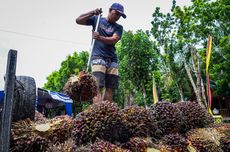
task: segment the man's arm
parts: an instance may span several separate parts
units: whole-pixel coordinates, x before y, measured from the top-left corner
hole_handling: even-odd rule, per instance
[[[100,10],[102,9],[98,9],[98,8],[94,10],[87,13],[85,13],[81,15],[77,18],[76,17],[76,22],[77,24],[86,25],[87,21],[91,16],[98,15],[103,12]]]
[[[97,32],[93,32],[93,38],[106,44],[111,44],[111,45],[115,44],[120,40],[120,36],[116,34],[112,34],[114,35],[110,37],[106,37],[102,36]]]

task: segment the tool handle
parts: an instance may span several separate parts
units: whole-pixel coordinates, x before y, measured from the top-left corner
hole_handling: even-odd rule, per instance
[[[93,38],[90,49],[89,54],[89,59],[88,60],[86,72],[88,72],[88,70],[90,66],[92,54],[92,52],[94,48],[95,43],[95,39]],[[99,14],[98,17],[95,29],[95,32],[99,31],[98,30],[99,25],[100,21],[100,20],[102,16],[103,15]]]

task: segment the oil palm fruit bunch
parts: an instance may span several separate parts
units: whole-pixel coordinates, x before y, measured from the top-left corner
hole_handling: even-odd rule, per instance
[[[181,152],[185,152],[187,151],[187,147],[189,144],[189,143],[184,136],[181,135],[177,133],[173,133],[175,134],[170,134],[163,136],[161,140],[161,145],[163,145],[159,148],[164,149],[166,150],[164,151],[172,151]]]
[[[126,149],[128,149],[133,152],[147,152],[147,144],[144,139],[138,137],[135,137],[131,138],[128,142],[121,144],[121,148]]]
[[[61,115],[63,116],[58,116],[52,119],[48,122],[50,126],[50,129],[45,132],[44,132],[46,137],[47,134],[48,136],[48,138],[54,142],[63,142],[68,139],[71,135],[72,125],[72,118],[67,115]]]
[[[79,101],[80,100],[81,86],[79,79],[80,78],[75,75],[72,75],[67,81],[63,89],[66,94],[75,102]]]
[[[96,96],[97,92],[97,86],[96,79],[91,74],[87,73],[86,73],[82,71],[82,72],[79,73],[77,77],[76,75],[70,77],[66,83],[63,89],[67,95],[69,95],[71,99],[75,102],[84,101],[92,101],[93,97]]]
[[[96,139],[97,138],[103,139],[108,141],[112,141],[119,140],[120,136],[119,137],[120,133],[119,131],[122,126],[121,116],[119,114],[119,110],[118,106],[114,103],[107,101],[102,101],[101,103],[97,103],[92,105],[87,109],[83,112],[79,113],[73,121],[73,126],[72,133],[73,137],[78,145],[83,144],[88,142],[92,142],[93,143]]]
[[[230,150],[230,124],[219,124],[213,127],[220,133],[221,136],[220,139],[220,145],[223,151],[225,152],[229,152]]]
[[[222,131],[230,129],[230,124],[226,123],[217,123],[219,124],[216,123],[211,126],[216,129],[218,130],[216,131],[222,132]]]
[[[156,140],[155,142],[151,137],[146,137],[148,138],[144,138],[145,143],[146,143],[148,148],[152,148],[156,146]],[[158,143],[160,141],[158,140],[157,140]]]
[[[183,124],[182,130],[183,132],[187,132],[188,130],[198,128],[207,127],[212,124],[214,123],[214,121],[212,117],[208,112],[207,109],[202,108],[197,102],[192,102],[188,101],[190,102],[180,102],[176,104],[177,106],[183,114],[184,123]]]
[[[212,128],[196,128],[198,129],[193,129],[187,132],[186,134],[187,138],[191,143],[192,145],[197,151],[202,152],[223,152],[223,151],[220,146],[220,142],[219,141],[221,136],[216,129]]]
[[[120,114],[122,118],[123,124],[129,129],[128,131],[131,135],[133,137],[147,137],[152,136],[155,132],[156,134],[157,127],[157,123],[155,119],[152,119],[151,115],[150,114],[150,110],[143,107],[135,106],[131,106],[125,108],[120,111]]]
[[[46,117],[41,113],[37,111],[35,111],[35,115],[34,122],[37,124],[42,124],[47,122],[48,121]]]
[[[50,141],[46,138],[41,136],[36,132],[35,125],[36,124],[31,121],[32,120],[27,119],[23,120],[13,123],[11,127],[11,134],[10,151],[19,151],[17,152],[24,151],[29,151],[27,152],[34,151],[45,151],[46,147]]]
[[[173,103],[162,101],[163,102],[159,102],[154,105],[153,104],[150,108],[151,116],[152,114],[153,118],[157,120],[158,128],[160,128],[162,132],[162,134],[176,133],[177,132],[180,130],[183,120],[183,119],[182,115],[180,111]]]
[[[220,145],[223,151],[226,152],[230,152],[230,129],[223,131],[224,135],[220,138]]]
[[[87,145],[83,145],[77,146],[77,147],[74,152],[91,152],[91,145],[89,144]]]
[[[81,99],[79,100],[84,101],[92,101],[93,97],[95,97],[97,94],[97,85],[96,80],[94,76],[88,73],[82,72],[80,72],[79,77],[80,82],[81,86],[81,97],[80,95]]]
[[[56,142],[58,143],[52,144],[54,143],[49,144],[47,149],[46,152],[75,152],[77,147],[76,148],[75,141],[73,139],[69,138],[69,139],[62,143]]]
[[[91,147],[91,148],[90,152],[132,152],[129,150],[123,149],[114,144],[111,143],[107,141],[101,140],[99,140],[95,142]]]

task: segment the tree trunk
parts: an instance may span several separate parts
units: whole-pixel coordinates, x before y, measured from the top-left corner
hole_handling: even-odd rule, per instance
[[[132,104],[131,98],[132,94],[132,93],[130,91],[126,97],[125,103],[125,107],[133,105]]]
[[[191,51],[192,63],[193,67],[197,80],[197,94],[201,103],[206,107],[205,101],[203,100],[202,99],[202,87],[201,83],[202,79],[201,74],[200,62],[199,57],[197,53],[195,55],[194,50],[194,48],[191,48],[190,53]],[[195,60],[195,56],[197,60],[197,69],[195,63],[194,60],[195,62]]]
[[[142,81],[141,83],[142,91],[143,91],[144,103],[146,110],[147,108],[146,95],[146,90],[144,85]]]
[[[205,91],[205,89],[202,78],[201,76],[201,84],[202,92],[202,96],[204,103],[205,107],[209,107],[207,105],[207,101]]]
[[[191,58],[192,62],[193,70],[197,79],[196,85],[197,89],[197,95],[199,98],[198,97],[199,102],[203,102],[201,100],[201,85],[200,70],[200,65],[197,57],[197,66],[196,68],[195,61],[195,57],[196,57],[198,56],[194,55],[194,48],[191,48],[190,50],[191,54]]]
[[[196,68],[194,59],[195,59],[194,55],[194,51],[192,47],[190,50],[191,55],[191,59],[193,68],[194,73],[195,71],[196,77],[197,75],[197,69]]]
[[[199,100],[202,104],[203,102],[204,108],[205,106],[201,97],[201,89],[202,91],[201,84],[201,79],[200,74],[201,76],[200,65],[199,61],[198,59],[198,63],[197,74],[197,93],[199,97]]]
[[[184,99],[183,92],[180,85],[179,86],[177,82],[176,84],[177,88],[180,95],[181,101],[182,102],[184,102]]]
[[[200,64],[200,60],[198,56],[197,61],[198,65],[197,70],[197,74],[198,72],[197,77],[198,75],[197,82],[198,80],[197,85],[199,97],[200,96],[204,97],[202,98],[204,99],[200,101],[204,104],[205,108],[207,108],[207,104],[205,95],[204,90],[202,79],[201,72]]]
[[[206,108],[207,108],[207,101],[206,97],[205,90],[203,82],[201,73],[200,60],[199,54],[197,54],[198,69],[197,72],[198,70],[198,76],[200,80],[200,85],[201,85],[199,90],[200,90],[201,93],[199,94],[201,94],[203,103]]]
[[[197,101],[201,106],[205,108],[204,104],[201,102],[201,97],[198,93],[197,88],[192,77],[191,72],[190,74],[190,69],[187,64],[185,60],[184,58],[184,65],[188,76],[191,83],[197,99]]]

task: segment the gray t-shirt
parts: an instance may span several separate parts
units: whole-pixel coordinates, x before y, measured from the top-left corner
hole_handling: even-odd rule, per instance
[[[115,44],[114,45],[102,43],[102,42],[96,40],[94,48],[92,52],[92,59],[95,55],[96,56],[107,58],[111,58],[113,61],[113,62],[117,62],[117,58]],[[106,20],[106,18],[102,17],[99,24],[98,31],[100,35],[107,37],[111,37],[113,34],[117,34],[121,38],[123,30],[123,27],[120,25],[116,23],[111,23]],[[95,30],[96,25],[98,16],[92,16],[87,22],[86,24],[88,25],[92,25],[93,26],[93,30]]]

